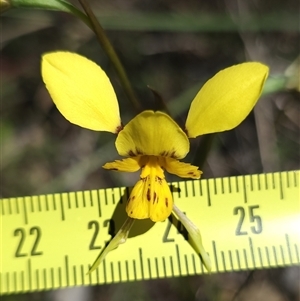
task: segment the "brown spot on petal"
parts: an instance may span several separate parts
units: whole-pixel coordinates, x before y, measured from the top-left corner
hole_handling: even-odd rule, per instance
[[[136,148],[136,152],[138,155],[142,155],[143,153],[140,149]]]
[[[137,155],[131,150],[128,152],[128,156],[129,156],[133,157]]]
[[[148,188],[146,196],[148,201],[152,200],[151,199],[151,193],[149,188]]]
[[[165,204],[167,208],[168,206],[168,198],[165,198]]]
[[[123,131],[123,127],[124,128],[122,123],[116,128],[115,133],[118,134],[122,129]]]
[[[160,156],[167,156],[168,155],[168,151],[162,151],[160,154]]]
[[[172,153],[170,155],[171,158],[175,159],[179,158],[175,155],[176,153],[175,149],[173,152],[172,150]]]

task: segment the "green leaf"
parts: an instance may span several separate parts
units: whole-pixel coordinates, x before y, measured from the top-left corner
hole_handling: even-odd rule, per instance
[[[69,13],[81,19],[87,26],[91,27],[91,24],[89,20],[85,14],[77,8],[67,1],[61,0],[11,0],[10,3],[12,7],[17,8],[37,9],[48,10],[52,10],[64,12]]]

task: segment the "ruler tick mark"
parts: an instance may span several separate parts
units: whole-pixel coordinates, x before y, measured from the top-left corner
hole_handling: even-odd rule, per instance
[[[200,196],[204,195],[203,194],[202,187],[203,180],[200,180],[199,183]]]
[[[28,219],[27,210],[26,203],[24,198],[22,198],[23,208],[24,217],[24,221],[27,226],[28,223]]]
[[[34,208],[33,199],[34,198],[30,197],[30,212],[34,213],[32,212],[34,212]]]
[[[139,248],[139,252],[140,266],[141,271],[142,279],[144,279],[144,274],[143,259],[142,248]]]
[[[81,283],[84,284],[85,284],[85,277],[84,268],[83,264],[80,265],[81,279]]]
[[[256,268],[255,257],[254,255],[253,242],[251,237],[249,237],[249,244],[251,255],[253,266],[255,268]]]
[[[28,277],[29,289],[32,290],[32,274],[31,263],[31,259],[28,259],[28,267],[27,265],[28,271]]]
[[[285,234],[286,243],[288,251],[290,264],[293,264],[292,255],[290,246],[289,235],[287,234]]]
[[[42,211],[41,200],[39,195],[37,200],[38,204],[38,211],[41,212]]]
[[[238,269],[241,270],[241,264],[240,259],[239,252],[236,248],[236,254],[238,265]]]
[[[254,190],[253,183],[253,175],[250,175],[250,190],[253,191]]]
[[[149,278],[152,279],[151,267],[151,263],[149,258],[147,258],[148,267],[149,273]]]
[[[159,278],[159,270],[158,261],[157,257],[154,257],[155,264],[156,270],[156,277]]]
[[[224,180],[225,179],[221,178],[221,192],[223,195],[225,191],[224,186]]]
[[[242,176],[243,188],[244,199],[244,203],[246,204],[248,200],[247,199],[247,193],[246,180],[245,176]]]
[[[276,188],[275,181],[274,173],[272,173],[272,188],[275,189]]]
[[[210,188],[209,181],[207,180],[205,180],[207,185],[207,196],[208,206],[211,206],[210,192]]]
[[[268,263],[268,266],[270,266],[270,259],[268,247],[266,245],[265,250]]]
[[[17,282],[17,274],[15,270],[13,274],[14,276],[13,275],[14,283],[14,292],[17,292],[18,291]],[[1,284],[1,280],[0,282]]]
[[[218,273],[219,271],[218,260],[217,256],[216,243],[213,239],[212,243],[214,255],[216,270]]]
[[[239,183],[238,178],[236,175],[234,178],[236,182],[236,192],[239,193]]]
[[[182,275],[181,268],[181,264],[180,260],[179,249],[178,244],[175,245],[176,249],[176,252],[178,265],[179,275]]]
[[[263,268],[264,267],[263,262],[262,255],[260,247],[256,248],[258,249],[258,251],[260,262],[260,267]]]
[[[16,213],[19,214],[20,212],[18,199],[17,198],[13,199],[15,200],[16,209]],[[3,207],[3,201],[1,202],[2,204]]]
[[[74,284],[77,285],[77,274],[76,267],[74,264],[73,269],[73,274],[74,280]]]
[[[189,196],[187,185],[187,181],[184,181],[184,187],[185,193],[185,197],[188,198]]]
[[[217,187],[216,178],[211,179],[213,180],[214,192],[215,195],[218,194]]]
[[[170,256],[170,263],[172,276],[174,276],[174,269],[172,256]]]
[[[192,196],[195,197],[196,196],[195,189],[195,181],[191,181],[192,187]]]
[[[247,257],[246,249],[243,249],[243,253],[245,262],[246,268],[249,269]]]
[[[47,269],[43,268],[43,274],[44,284],[44,288],[48,288],[47,283],[47,275],[46,270]]]
[[[268,185],[269,187],[268,182],[268,178],[267,174],[264,174],[265,180],[265,190],[268,190]]]
[[[163,265],[164,277],[167,277],[166,271],[166,267],[165,258],[163,255],[162,259]]]
[[[294,245],[297,259],[297,264],[300,264],[300,260],[298,247],[295,243]]]
[[[62,274],[61,267],[58,267],[58,275],[59,283],[59,287],[62,287]]]
[[[224,252],[222,251],[221,250],[221,255],[223,266],[224,271],[227,271],[226,265]]]
[[[12,213],[12,206],[11,208],[12,205],[10,201],[8,201],[8,210],[9,208],[8,212],[9,210],[9,215],[13,214]]]
[[[100,218],[102,216],[101,207],[100,197],[99,193],[100,195],[100,191],[99,189],[97,195],[96,193],[98,208],[98,214]]]
[[[36,269],[36,287],[38,291],[40,288],[39,281],[40,283],[39,278],[39,271],[40,270]]]
[[[133,259],[133,265],[134,279],[137,280],[136,265],[135,259]],[[128,279],[129,281],[129,276]]]
[[[284,251],[282,245],[280,245],[280,248],[282,260],[283,264],[286,265],[285,260],[285,256]]]
[[[194,254],[191,254],[192,258],[193,266],[194,274],[196,274],[196,265],[195,258]]]
[[[70,285],[69,278],[69,266],[68,259],[68,255],[65,255],[65,263],[66,277],[66,281],[68,287]]]
[[[276,265],[278,267],[277,252],[275,246],[272,246],[273,253]]]
[[[103,270],[104,280],[105,284],[107,281],[106,266],[106,261],[104,258],[103,262],[102,267],[103,265]]]
[[[281,200],[284,199],[283,189],[282,184],[282,176],[280,172],[279,175],[279,188],[280,198]]]
[[[184,255],[185,259],[185,263],[187,274],[189,275],[188,261],[187,256],[186,254]]]
[[[111,262],[110,266],[111,270],[112,282],[114,282],[114,271],[113,262]]]
[[[63,198],[64,194],[63,196],[59,194],[59,201],[61,209],[61,220],[64,221],[65,219],[64,206],[63,202]]]
[[[233,262],[232,254],[231,250],[228,250],[229,257],[230,263],[231,272],[232,271],[234,271],[234,267]]]
[[[121,265],[120,261],[119,260],[118,263],[118,268],[119,276],[119,280],[122,281]],[[127,277],[128,275],[128,263],[126,259],[125,263],[126,271]]]
[[[52,266],[50,271],[51,275],[51,287],[55,287],[55,280],[53,267]]]

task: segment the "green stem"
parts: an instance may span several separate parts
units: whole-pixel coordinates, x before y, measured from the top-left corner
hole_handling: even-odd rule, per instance
[[[202,169],[205,162],[210,151],[215,135],[216,134],[208,134],[202,137],[202,140],[199,144],[196,151],[196,154],[193,161],[193,165],[195,165]]]
[[[96,35],[101,45],[108,56],[112,62],[119,76],[122,85],[124,89],[126,94],[130,100],[137,110],[141,110],[141,106],[139,102],[136,97],[129,80],[120,60],[119,60],[118,56],[110,42],[107,37],[102,27],[95,16],[86,0],[79,0],[80,3],[91,22],[92,28]]]

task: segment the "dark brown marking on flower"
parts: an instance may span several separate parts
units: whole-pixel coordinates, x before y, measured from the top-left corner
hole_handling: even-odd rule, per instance
[[[148,188],[146,196],[148,201],[152,200],[151,199],[151,192],[149,188]]]
[[[136,155],[131,149],[130,151],[129,149],[128,156],[132,157],[136,156]]]
[[[131,199],[134,200],[135,198],[135,196],[132,196]]]
[[[165,204],[167,208],[168,206],[168,198],[165,198]]]
[[[163,156],[168,156],[169,151],[168,153],[168,151],[163,151],[158,155]]]
[[[116,135],[117,134],[122,130],[123,130],[124,127],[121,121],[121,124],[118,126],[117,127],[115,131]]]
[[[184,131],[189,138],[189,136],[188,131],[185,127]]]
[[[143,153],[140,149],[136,147],[136,151],[137,155],[142,155]]]
[[[155,178],[156,183],[157,181],[161,186],[162,182],[162,178],[161,178],[157,176]]]
[[[109,168],[109,170],[118,171],[120,169],[116,168]]]
[[[176,153],[175,149],[173,152],[172,150],[172,153],[170,155],[171,158],[176,159],[179,157],[175,155]]]
[[[133,211],[131,209],[130,214],[133,214]]]
[[[196,176],[195,172],[191,172],[193,171],[187,173],[189,174],[187,175]]]
[[[153,202],[156,200],[157,196],[156,192],[154,190],[153,198]]]

